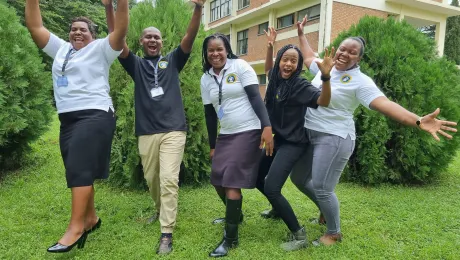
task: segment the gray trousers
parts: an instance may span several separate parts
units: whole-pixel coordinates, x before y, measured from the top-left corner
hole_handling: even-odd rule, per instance
[[[341,174],[354,150],[355,142],[348,136],[346,140],[338,136],[306,129],[310,142],[305,153],[296,163],[291,173],[291,180],[297,187],[301,191],[311,199],[318,207],[323,214],[327,223],[327,234],[335,234],[340,232],[340,218],[339,203],[336,195],[334,191],[336,186],[339,181]]]

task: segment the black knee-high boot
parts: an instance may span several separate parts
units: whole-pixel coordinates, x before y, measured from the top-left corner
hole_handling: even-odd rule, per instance
[[[239,221],[241,214],[242,199],[237,200],[233,200],[227,199],[226,204],[226,222],[223,239],[213,252],[210,253],[209,256],[214,257],[218,257],[227,256],[228,250],[237,246],[238,246],[238,229]]]
[[[225,218],[218,218],[212,221],[213,224],[218,224],[223,223],[225,222]],[[220,198],[224,204],[225,206],[226,204],[226,196],[224,195],[218,194]],[[242,223],[244,219],[243,213],[241,211],[240,222],[241,223]]]

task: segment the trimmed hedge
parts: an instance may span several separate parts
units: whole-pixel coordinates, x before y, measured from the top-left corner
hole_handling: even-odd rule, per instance
[[[0,97],[0,169],[12,169],[18,167],[24,154],[29,148],[29,143],[39,137],[48,127],[51,119],[52,107],[49,92],[52,87],[51,74],[46,72],[37,48],[26,28],[22,26],[14,10],[8,7],[0,1]]]
[[[134,132],[134,83],[118,62],[112,66],[110,80],[113,99],[118,119],[116,132],[112,150],[111,173],[111,180],[119,185],[143,187],[144,183],[138,152],[137,139]],[[210,169],[209,150],[200,91],[201,65],[201,44],[206,36],[202,27],[196,38],[192,53],[185,67],[180,74],[181,87],[188,128],[184,159],[186,182],[198,182],[209,174]],[[131,50],[141,56],[144,54],[139,43],[141,33],[146,27],[155,26],[162,32],[164,46],[162,52],[167,53],[177,47],[185,34],[191,18],[192,12],[188,4],[181,0],[157,0],[154,6],[151,1],[141,2],[133,7],[130,14],[130,22],[127,42]]]
[[[419,32],[406,22],[397,22],[392,19],[385,20],[374,17],[363,17],[356,26],[352,26],[349,30],[340,34],[332,45],[336,47],[348,36],[363,36],[367,42],[366,51],[360,65],[363,72],[372,78],[389,99],[394,101],[418,115],[425,115],[434,111],[437,107],[441,108],[441,117],[454,121],[458,121],[460,117],[460,72],[453,63],[437,56],[434,41]],[[453,140],[449,141],[444,138],[441,142],[437,142],[427,133],[414,128],[406,127],[374,111],[370,111],[361,106],[355,113],[357,136],[356,149],[343,176],[345,180],[370,184],[386,182],[399,183],[422,183],[431,181],[444,171],[455,155],[460,143],[460,136],[454,136]]]

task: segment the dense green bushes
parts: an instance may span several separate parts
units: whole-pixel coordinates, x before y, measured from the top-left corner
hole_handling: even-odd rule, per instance
[[[44,67],[37,48],[33,42],[26,28],[21,25],[18,18],[13,9],[8,8],[1,0],[0,2],[0,115],[0,169],[9,169],[19,166],[23,153],[29,148],[29,143],[39,137],[48,127],[52,114],[51,98],[48,93],[52,87],[51,77],[50,73],[44,71]]]
[[[460,74],[455,65],[444,58],[437,57],[434,42],[405,22],[400,23],[390,19],[385,21],[374,17],[365,17],[355,26],[351,27],[348,31],[341,33],[332,45],[337,47],[345,37],[359,35],[364,37],[367,42],[366,52],[360,64],[363,72],[373,78],[378,87],[392,100],[413,112],[422,115],[430,113],[439,107],[443,118],[455,121],[460,119]],[[356,119],[357,139],[355,152],[344,175],[346,180],[373,184],[384,182],[409,183],[418,183],[430,181],[445,169],[454,156],[460,142],[460,136],[456,135],[452,141],[443,140],[438,143],[428,134],[417,129],[406,127],[373,111],[360,107],[355,114]]]
[[[138,156],[137,139],[134,133],[134,95],[133,82],[118,62],[112,67],[110,80],[113,98],[118,117],[117,128],[112,150],[111,179],[116,182],[123,185],[137,185],[142,184],[143,180],[139,165],[140,161]],[[186,172],[185,176],[188,181],[196,181],[207,175],[209,171],[209,148],[207,144],[207,134],[204,122],[204,116],[200,93],[201,63],[201,44],[206,36],[202,27],[196,39],[190,59],[181,73],[181,86],[188,127],[187,141],[185,150],[184,161]],[[131,50],[139,55],[143,55],[141,47],[138,40],[146,27],[155,26],[162,32],[164,44],[163,53],[167,53],[178,46],[187,29],[192,13],[188,5],[181,0],[156,0],[155,8],[150,1],[137,4],[131,11],[129,30],[127,38],[128,44]]]

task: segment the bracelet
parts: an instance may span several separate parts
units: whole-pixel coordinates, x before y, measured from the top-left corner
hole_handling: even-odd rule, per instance
[[[324,77],[322,74],[321,76],[321,80],[324,81],[329,81],[331,77],[330,76],[328,77]]]

